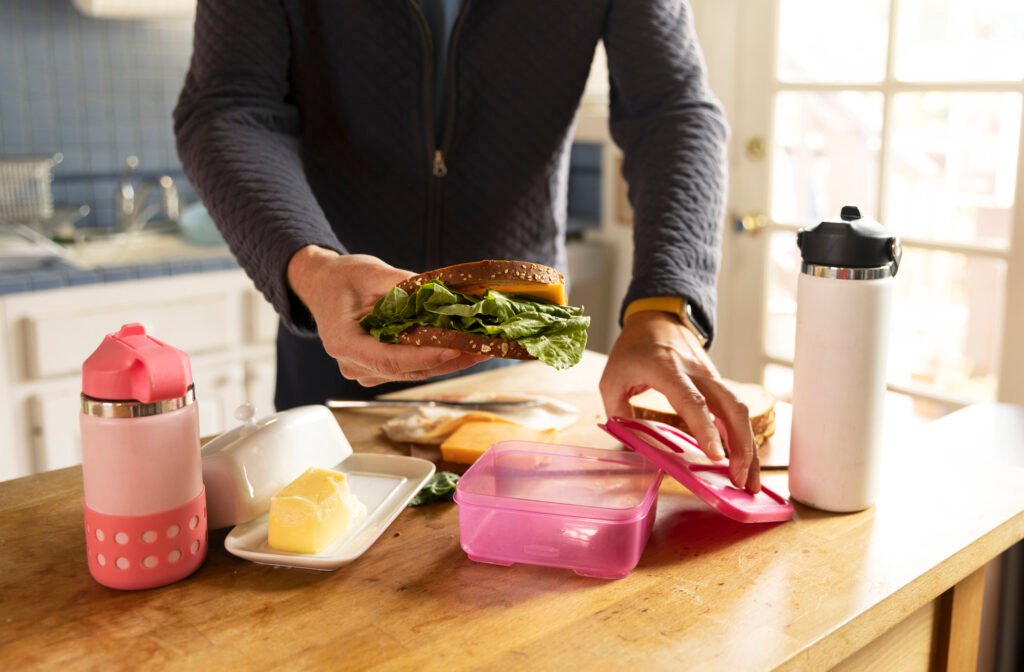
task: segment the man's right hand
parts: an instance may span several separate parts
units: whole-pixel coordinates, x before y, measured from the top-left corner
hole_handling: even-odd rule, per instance
[[[358,320],[370,311],[374,303],[395,285],[415,274],[391,266],[375,257],[367,255],[343,255],[315,245],[301,248],[290,260],[287,269],[287,279],[292,289],[310,311],[315,321],[326,352],[337,360],[341,375],[368,387],[388,382],[419,380],[458,371],[488,359],[488,357],[440,347],[383,344],[359,327]]]

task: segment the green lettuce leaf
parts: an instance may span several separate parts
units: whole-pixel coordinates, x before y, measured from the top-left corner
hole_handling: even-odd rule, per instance
[[[456,490],[456,484],[460,477],[452,472],[439,472],[434,474],[412,499],[408,506],[417,507],[430,503],[440,501],[451,501]]]
[[[551,304],[526,296],[509,296],[491,289],[481,297],[473,297],[452,291],[439,281],[431,281],[421,286],[412,295],[395,286],[373,306],[373,311],[361,318],[360,325],[381,342],[394,343],[401,332],[416,325],[432,326],[518,341],[537,359],[557,369],[569,368],[579,362],[586,345],[590,318],[584,315],[581,308]]]

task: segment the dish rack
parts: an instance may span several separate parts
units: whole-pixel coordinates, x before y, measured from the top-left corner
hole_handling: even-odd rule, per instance
[[[51,185],[52,181],[52,169],[63,160],[63,154],[58,153],[51,155],[21,156],[0,156],[0,222],[23,222],[50,219],[54,213]]]

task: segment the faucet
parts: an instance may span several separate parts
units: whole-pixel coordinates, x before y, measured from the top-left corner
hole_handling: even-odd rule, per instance
[[[117,229],[122,232],[136,232],[142,229],[149,220],[161,211],[167,220],[177,221],[180,213],[180,206],[178,193],[173,180],[169,175],[163,175],[157,180],[143,180],[136,191],[134,175],[140,163],[137,156],[131,155],[126,158],[125,166],[115,198]],[[154,185],[161,189],[161,203],[145,207],[146,201]]]

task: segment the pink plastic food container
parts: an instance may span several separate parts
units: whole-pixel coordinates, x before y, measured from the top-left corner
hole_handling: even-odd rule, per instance
[[[459,506],[460,544],[471,560],[500,565],[529,564],[568,568],[581,575],[603,578],[623,578],[635,568],[648,540],[656,516],[657,492],[665,472],[722,515],[742,523],[772,523],[790,520],[794,509],[783,497],[765,487],[754,496],[730,484],[727,463],[708,465],[694,438],[664,423],[615,417],[600,426],[634,452],[511,441],[494,444],[458,481],[455,500]]]
[[[498,565],[527,564],[566,568],[584,576],[614,579],[625,577],[636,567],[650,534],[655,517],[658,488],[662,477],[660,470],[642,456],[628,452],[517,441],[495,443],[459,480],[454,500],[458,503],[461,545],[471,560]]]
[[[83,389],[80,419],[83,452],[84,512],[88,568],[97,582],[116,589],[145,589],[168,584],[192,574],[204,561],[207,550],[207,524],[197,414],[189,359],[184,353],[147,335],[142,325],[130,324],[107,336],[83,366]]]

